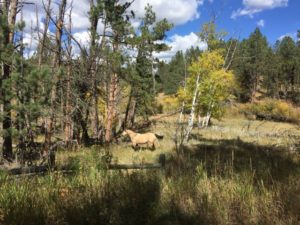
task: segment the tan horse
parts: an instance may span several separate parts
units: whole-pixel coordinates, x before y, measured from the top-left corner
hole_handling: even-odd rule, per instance
[[[163,139],[163,136],[153,133],[146,133],[144,134],[136,133],[133,131],[128,129],[124,131],[123,131],[122,135],[129,135],[130,138],[132,143],[133,148],[136,149],[136,147],[140,144],[147,144],[147,147],[150,148],[155,149],[155,143],[158,139],[157,138]]]

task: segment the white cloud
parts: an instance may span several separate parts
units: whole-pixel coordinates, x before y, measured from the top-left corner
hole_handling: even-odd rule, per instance
[[[73,2],[72,17],[73,29],[78,30],[86,30],[89,26],[88,14],[89,8],[89,1],[87,0],[74,0]],[[46,13],[44,12],[43,1],[41,0],[31,0],[30,2],[34,4],[25,5],[23,9],[23,20],[25,21],[27,30],[30,29],[30,24],[32,24],[36,27],[37,19],[37,15],[40,23],[46,17]],[[52,1],[51,8],[51,14],[53,18],[55,18],[58,12],[58,2],[60,1]],[[68,3],[66,10],[66,15],[65,19],[67,23],[68,22],[68,18],[70,7],[70,1],[66,2]],[[20,14],[19,12],[17,19],[20,20]],[[47,4],[47,0],[44,0],[45,4],[46,6]]]
[[[257,24],[258,27],[264,27],[265,25],[265,21],[262,19],[258,21]]]
[[[281,40],[286,37],[290,37],[296,41],[297,41],[297,33],[295,32],[293,33],[287,33],[283,35],[281,35],[278,39],[279,41],[283,41]]]
[[[158,20],[165,18],[170,22],[176,25],[180,25],[193,20],[199,18],[200,15],[198,11],[198,7],[203,4],[204,0],[135,0],[130,9],[134,11],[136,15],[136,19],[143,17],[144,13],[144,9],[148,2],[152,6]]]
[[[134,11],[137,18],[132,22],[134,27],[136,27],[140,24],[140,20],[144,13],[144,9],[147,4],[148,3],[153,6],[153,10],[156,14],[157,20],[165,18],[176,26],[176,25],[180,25],[198,18],[200,15],[198,11],[199,6],[203,4],[204,0],[135,0],[130,9]],[[26,38],[27,48],[31,47],[28,51],[32,52],[36,48],[38,41],[37,31],[42,32],[44,29],[44,25],[43,21],[46,16],[43,8],[43,0],[31,0],[35,5],[25,5],[23,9],[23,18],[26,24],[26,27],[24,31],[24,35]],[[89,40],[89,34],[88,29],[90,25],[88,18],[89,4],[89,0],[73,0],[72,21],[72,30],[75,38],[85,47]],[[169,58],[179,50],[185,51],[188,48],[192,46],[198,46],[203,48],[203,44],[195,43],[198,41],[198,37],[193,33],[185,36],[174,35],[167,43],[173,48],[171,50],[164,53],[159,53],[158,55],[164,58]],[[58,1],[54,0],[51,6],[51,14],[55,19],[55,16],[58,12]],[[99,22],[98,31],[101,34],[103,30],[103,24]],[[73,46],[74,54],[78,54],[79,50],[77,46]],[[35,31],[35,36],[32,40],[30,36],[34,32]],[[68,6],[66,10],[68,15],[70,7]],[[20,13],[17,19],[20,20]],[[48,0],[44,0],[46,5]],[[66,23],[68,23],[68,18],[66,18]],[[37,22],[39,26],[37,30]]]
[[[200,41],[199,37],[194,33],[192,31],[190,34],[183,36],[177,35],[177,34],[172,36],[169,40],[165,42],[170,48],[170,50],[158,53],[155,53],[154,56],[162,60],[168,61],[172,58],[171,57],[175,55],[177,51],[181,51],[185,52],[188,49],[192,47],[198,47],[203,50],[205,50],[207,48],[207,44],[204,42]]]
[[[135,0],[129,9],[135,12],[137,22],[144,14],[144,9],[147,4],[148,3],[153,6],[153,10],[156,14],[158,20],[165,18],[169,21],[177,25],[183,24],[194,19],[199,18],[200,15],[198,11],[198,7],[203,4],[204,0]],[[88,18],[89,4],[89,0],[74,0],[73,3],[72,17],[73,27],[76,31],[81,30],[87,30],[90,25]],[[24,7],[23,14],[23,18],[26,24],[27,31],[31,30],[30,29],[30,25],[36,26],[37,14],[39,22],[46,17],[43,7],[43,0],[33,0],[29,2],[34,3],[35,4],[25,5]],[[58,6],[57,1],[51,1],[53,2],[51,6],[53,18],[57,14]],[[18,16],[18,20],[20,20],[20,13]],[[47,4],[47,0],[44,0],[45,4]],[[66,10],[69,11],[69,5]]]
[[[254,14],[266,10],[280,7],[284,7],[288,6],[288,0],[243,0],[243,3],[244,7],[232,12],[231,18],[235,19],[236,18],[240,16],[244,16],[247,15],[251,17],[253,17]]]

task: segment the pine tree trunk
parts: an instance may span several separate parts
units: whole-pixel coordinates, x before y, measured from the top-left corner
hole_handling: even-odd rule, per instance
[[[98,82],[94,81],[94,85],[92,86],[94,86],[93,90],[94,88],[93,99],[93,104],[94,108],[93,113],[93,137],[96,138],[98,137],[99,129],[99,117],[98,102],[97,85],[96,83]]]
[[[92,125],[93,137],[96,138],[98,137],[99,131],[99,121],[98,96],[98,86],[96,70],[96,65],[95,60],[96,62],[95,55],[96,54],[92,54],[95,56],[91,56],[92,59],[90,60],[93,60],[90,71],[92,79],[92,94],[93,92],[92,99]]]
[[[67,69],[66,89],[66,98],[65,123],[65,128],[64,126],[65,134],[65,142],[68,143],[69,143],[72,137],[72,129],[71,110],[71,89],[71,76],[72,70],[71,59],[69,59],[69,61]]]
[[[68,62],[67,69],[66,88],[66,92],[65,111],[65,124],[64,128],[65,136],[65,143],[69,144],[72,138],[72,125],[71,112],[72,108],[71,103],[71,86],[72,66],[72,44],[70,34],[68,37]],[[69,25],[68,29],[71,34],[72,30],[72,5],[71,7],[69,17]]]
[[[135,113],[136,101],[135,97],[133,96],[132,89],[131,91],[128,102],[126,109],[125,118],[124,120],[123,129],[130,128],[133,126],[135,117]]]
[[[52,136],[53,129],[55,125],[55,115],[57,107],[57,102],[56,104],[57,96],[58,74],[61,63],[61,49],[62,51],[61,42],[63,31],[63,23],[66,5],[66,0],[62,0],[60,5],[59,8],[59,13],[58,18],[56,24],[56,33],[55,37],[56,43],[56,52],[55,50],[52,66],[52,70],[54,77],[53,79],[54,83],[51,93],[51,109],[50,116],[49,125],[46,130],[45,137],[45,146],[46,150],[50,149]]]
[[[106,116],[105,137],[105,141],[106,143],[110,143],[112,141],[114,124],[116,119],[117,113],[116,109],[118,93],[119,84],[119,80],[118,75],[115,69],[113,69],[112,74],[110,78],[110,84],[109,84],[107,108]],[[113,52],[115,53],[119,50],[119,46],[118,39],[119,41],[118,35],[116,33],[113,42]],[[118,65],[113,65],[114,67],[118,67]]]
[[[91,28],[90,26],[91,40],[90,51],[89,64],[87,74],[89,75],[90,73],[92,80],[92,113],[91,111],[92,117],[92,125],[93,137],[96,138],[98,137],[99,129],[99,120],[98,99],[98,84],[97,80],[96,61],[97,55],[96,53],[97,49],[97,45],[96,41],[97,37],[97,29],[98,25],[99,13],[95,12],[94,7],[95,9],[94,1],[90,0],[90,20]]]
[[[38,41],[42,42],[40,44],[40,48],[38,52],[39,53],[38,56],[38,63],[39,67],[42,65],[43,61],[43,57],[45,45],[48,29],[50,20],[50,16],[49,13],[46,13],[46,16],[44,26],[45,26],[43,32],[42,39]],[[50,12],[51,2],[51,0],[48,0],[47,11],[48,12]],[[38,21],[37,21],[38,23],[40,22]]]
[[[91,35],[90,60],[90,66],[89,70],[91,75],[93,84],[92,85],[93,100],[92,105],[93,105],[92,118],[92,123],[93,137],[97,139],[99,139],[100,130],[99,113],[99,107],[98,100],[99,96],[98,93],[98,89],[99,83],[97,75],[98,70],[97,65],[97,59],[102,56],[101,55],[103,47],[105,43],[105,40],[104,35],[105,37],[107,23],[106,20],[104,21],[103,36],[103,37],[99,46],[97,43],[97,32],[99,16],[101,12],[99,10],[96,14],[92,14],[90,18],[91,28],[90,27]],[[92,13],[94,6],[95,8],[93,0],[90,0],[90,9]]]
[[[11,111],[11,103],[6,94],[4,88],[0,88],[2,89],[3,107],[3,112],[4,116],[2,126],[5,133],[3,139],[3,156],[6,158],[11,158],[12,156],[12,137],[11,130],[12,126]],[[14,28],[16,19],[17,11],[18,0],[12,0],[10,1],[5,1],[3,9],[4,13],[7,13],[8,17],[7,19],[8,31],[7,33],[4,33],[4,46],[6,46],[10,44],[13,44],[14,36]],[[11,66],[4,62],[3,67],[2,82],[10,78]]]
[[[111,77],[109,89],[109,92],[107,108],[107,115],[106,126],[105,131],[106,129],[105,136],[105,141],[108,143],[110,143],[112,139],[113,135],[113,128],[116,117],[116,106],[118,90],[118,82],[119,84],[118,75],[115,73],[113,73]]]
[[[12,137],[11,130],[12,126],[11,113],[11,103],[9,99],[8,100],[4,89],[2,89],[3,103],[3,115],[4,113],[3,122],[3,128],[4,134],[3,139],[3,154],[4,158],[11,158],[12,156]],[[10,73],[10,66],[5,64],[4,67],[3,81],[9,79]]]
[[[89,138],[87,123],[89,115],[89,108],[88,110],[87,108],[85,117],[81,117],[80,123],[81,123],[82,132],[82,136],[81,139],[82,139],[85,146],[87,146],[89,144],[90,136]]]

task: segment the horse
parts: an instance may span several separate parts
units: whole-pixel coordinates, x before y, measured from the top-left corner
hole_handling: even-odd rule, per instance
[[[153,133],[145,133],[143,134],[134,132],[134,131],[127,129],[125,130],[124,130],[122,134],[123,136],[128,135],[130,138],[132,143],[132,147],[135,149],[140,144],[147,144],[148,149],[149,148],[151,147],[152,150],[155,150],[155,142],[157,142],[159,137],[159,139],[162,139],[163,137],[164,136]]]

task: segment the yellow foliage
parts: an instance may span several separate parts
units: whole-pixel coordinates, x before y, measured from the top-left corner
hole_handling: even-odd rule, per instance
[[[105,114],[106,110],[106,105],[105,100],[101,97],[99,97],[98,100],[98,106],[99,114],[104,116],[105,118],[106,112]]]
[[[234,77],[232,71],[227,71],[223,68],[224,64],[224,59],[222,55],[220,50],[216,50],[204,52],[189,68],[190,75],[187,80],[187,84],[186,89],[180,88],[178,92],[178,97],[180,101],[185,101],[187,107],[191,106],[192,99],[194,95],[196,86],[196,80],[199,75],[200,79],[198,84],[197,107],[197,112],[201,114],[205,114],[209,111],[215,117],[219,117],[223,114],[224,110],[224,102],[230,98],[232,90],[234,86]]]
[[[176,110],[179,106],[179,98],[173,95],[166,95],[160,94],[157,98],[157,103],[163,107],[163,112],[168,112]]]
[[[209,72],[222,69],[223,65],[224,65],[224,61],[223,57],[218,50],[214,50],[216,51],[206,52],[202,53],[200,57],[195,61],[192,64],[189,68],[189,72],[194,76],[199,74],[202,76],[204,76],[208,74]]]
[[[293,105],[287,102],[281,100],[271,99],[265,99],[265,100],[253,103],[248,103],[241,107],[240,111],[247,115],[252,115],[258,117],[262,117],[266,119],[278,121],[297,122],[299,121],[300,113]]]

